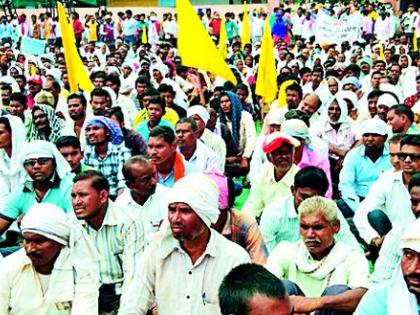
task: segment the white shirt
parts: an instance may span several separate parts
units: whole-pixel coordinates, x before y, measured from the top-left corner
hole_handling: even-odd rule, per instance
[[[163,230],[163,228],[167,226],[168,199],[171,189],[162,185],[157,182],[155,193],[149,197],[145,203],[141,205],[134,201],[131,195],[130,190],[126,189],[115,201],[115,205],[122,209],[133,219],[141,222],[143,226],[145,235],[146,242],[149,243],[154,239],[158,232]]]
[[[0,314],[5,315],[59,315],[98,314],[98,295],[99,281],[96,289],[90,285],[94,279],[88,276],[83,276],[80,278],[76,278],[71,268],[68,270],[61,270],[54,276],[54,269],[47,289],[47,293],[52,279],[55,278],[55,285],[60,284],[66,286],[69,284],[68,280],[70,279],[74,287],[56,288],[62,290],[75,290],[70,294],[74,299],[61,301],[55,303],[46,301],[43,291],[41,281],[31,262],[27,256],[25,250],[22,249],[1,260],[0,285]]]
[[[225,167],[226,155],[227,150],[225,141],[218,135],[210,130],[206,128],[205,128],[203,133],[200,139],[205,145],[215,152],[218,158],[218,165],[221,170],[224,171]]]
[[[122,111],[124,115],[124,120],[125,126],[127,129],[131,129],[133,124],[133,119],[136,115],[138,111],[137,110],[133,101],[128,97],[124,95],[120,94],[119,94],[117,99],[115,103],[112,107],[118,106],[121,107]]]
[[[196,149],[190,159],[187,161],[194,165],[199,172],[222,171],[219,166],[219,161],[217,155],[201,141],[197,139],[196,145]],[[180,153],[185,157],[180,149]]]
[[[122,23],[122,31],[125,37],[126,36],[130,36],[135,35],[135,33],[137,26],[137,22],[135,19],[131,18],[129,19],[125,19]]]
[[[378,179],[371,187],[365,199],[361,202],[359,207],[354,216],[354,222],[362,238],[368,243],[370,243],[372,239],[379,236],[377,232],[372,228],[368,221],[368,214],[372,211],[378,209],[383,211],[389,218],[394,228],[408,221],[414,221],[414,216],[411,210],[411,203],[409,193],[403,182],[402,171],[396,172],[392,170],[389,170],[380,175]]]
[[[142,257],[136,278],[121,297],[121,304],[118,315],[144,315],[151,306],[156,302],[159,315],[215,315],[220,314],[218,295],[218,289],[225,275],[232,269],[241,264],[251,262],[248,253],[240,246],[228,240],[211,228],[210,238],[205,251],[193,265],[190,257],[181,247],[179,242],[172,235],[168,235],[158,242],[154,242],[147,248]]]

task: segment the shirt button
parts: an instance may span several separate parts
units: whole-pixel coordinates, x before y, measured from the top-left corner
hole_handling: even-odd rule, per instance
[[[190,271],[187,273],[190,275],[192,275],[192,272]]]
[[[185,297],[188,299],[190,299],[190,296],[188,295]]]

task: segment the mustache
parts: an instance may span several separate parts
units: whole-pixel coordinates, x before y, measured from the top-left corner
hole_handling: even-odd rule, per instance
[[[304,240],[305,244],[312,243],[320,244],[321,242],[322,241],[318,238],[309,238]]]
[[[42,256],[36,253],[27,253],[28,258],[42,258]]]

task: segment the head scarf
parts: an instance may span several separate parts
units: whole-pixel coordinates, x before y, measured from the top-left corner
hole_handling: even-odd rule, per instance
[[[210,177],[199,173],[193,173],[178,180],[174,185],[169,199],[169,203],[181,202],[189,205],[209,228],[211,224],[216,222],[219,216],[218,202],[219,194],[217,185]]]
[[[328,105],[324,107],[324,111],[323,114],[324,118],[330,122],[332,124],[340,124],[350,122],[350,118],[348,115],[348,109],[347,104],[343,98],[338,96],[335,96]],[[335,100],[337,102],[339,107],[340,107],[341,113],[339,118],[337,122],[333,122],[331,121],[329,116],[328,115],[328,109],[330,106]]]
[[[204,174],[208,176],[216,183],[219,192],[218,207],[218,208],[222,210],[230,208],[229,207],[229,197],[228,182],[228,178],[224,175],[218,172],[209,172]]]
[[[71,169],[69,164],[60,153],[56,147],[50,142],[42,140],[35,140],[28,143],[25,147],[22,158],[22,164],[26,160],[30,159],[45,158],[54,158],[56,167],[56,172],[61,179],[66,175],[71,173]],[[28,174],[24,180],[31,180]]]
[[[231,118],[230,118],[232,122],[232,133],[233,139],[236,145],[239,145],[240,139],[240,129],[241,113],[243,109],[242,104],[236,94],[232,92],[228,91],[223,91],[225,92],[222,92],[221,96],[226,95],[228,96],[231,103]],[[226,124],[227,122],[226,116],[224,112],[220,109],[220,120],[221,122]]]
[[[54,110],[51,106],[39,104],[36,104],[32,110],[32,115],[37,108],[41,109],[47,117],[49,124],[51,130],[50,139],[46,139],[45,135],[39,131],[34,122],[31,124],[29,132],[29,141],[36,140],[48,140],[55,143],[60,136],[62,130],[65,126],[65,121],[56,115]]]
[[[22,168],[21,161],[22,151],[25,145],[25,129],[24,125],[22,121],[19,117],[10,115],[6,115],[2,116],[8,119],[11,128],[12,146],[12,154],[10,160],[10,165],[6,165],[4,158],[0,158],[0,172],[8,176],[12,176],[19,172]],[[1,151],[4,152],[4,150]]]
[[[89,126],[95,125],[104,128],[109,132],[110,136],[110,142],[116,145],[120,144],[124,141],[124,137],[120,127],[119,126],[115,121],[109,118],[102,116],[95,116],[95,117],[89,120],[86,124],[86,131]],[[88,144],[89,143],[87,138],[86,140]]]
[[[204,106],[200,105],[194,105],[190,107],[189,107],[187,111],[187,117],[190,117],[194,115],[198,115],[204,122],[206,125],[210,117],[209,113],[207,110]]]
[[[415,295],[408,290],[407,285],[404,279],[401,267],[398,266],[390,283],[388,293],[388,314],[418,314],[418,303]],[[420,219],[417,219],[407,227],[400,241],[400,248],[403,249],[405,248],[420,252]]]
[[[306,141],[308,141],[310,137],[309,130],[308,126],[301,120],[299,119],[289,119],[291,120],[286,120],[281,126],[281,132],[283,132],[295,138],[300,138]]]
[[[99,286],[98,254],[94,246],[91,242],[81,226],[74,220],[73,220],[60,209],[54,205],[46,203],[39,203],[32,206],[28,211],[22,220],[21,225],[22,234],[29,232],[41,235],[58,243],[64,246],[56,260],[52,271],[48,290],[45,295],[45,300],[49,303],[54,303],[68,301],[73,301],[75,292],[74,287],[76,282],[75,277],[91,280],[84,282],[84,290],[93,291],[97,290]],[[83,308],[83,305],[78,305],[75,302],[72,306],[72,312],[77,313],[77,308]]]

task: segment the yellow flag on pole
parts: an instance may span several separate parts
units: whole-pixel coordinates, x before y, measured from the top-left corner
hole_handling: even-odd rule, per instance
[[[93,89],[93,86],[88,74],[83,64],[76,47],[73,27],[72,26],[67,19],[64,7],[61,2],[57,2],[57,7],[59,19],[60,29],[61,27],[62,39],[65,59],[69,82],[70,88],[70,92],[79,92],[79,89],[90,93]]]
[[[218,49],[220,53],[225,61],[228,55],[227,41],[228,41],[224,18],[222,18],[220,29],[220,34],[219,38]]]
[[[298,83],[294,80],[287,80],[281,84],[278,95],[278,102],[277,104],[278,108],[282,108],[283,107],[287,104],[286,93],[286,89],[291,85],[295,83]]]
[[[381,61],[385,61],[384,50],[384,44],[385,43],[381,42],[379,44],[379,57]]]
[[[251,43],[251,39],[250,32],[251,34],[250,27],[250,23],[249,19],[247,6],[247,2],[245,0],[244,4],[243,19],[242,23],[241,38],[242,49],[244,48],[245,44],[249,44]]]
[[[183,65],[208,71],[229,81],[236,85],[237,83],[236,79],[232,71],[228,66],[204,27],[198,16],[191,5],[188,0],[176,0],[176,8],[178,20],[178,51]]]
[[[259,61],[255,93],[263,98],[265,103],[270,103],[276,98],[277,94],[277,78],[275,62],[275,58],[273,48],[273,40],[271,34],[271,29],[269,23],[269,19],[266,19],[264,28],[264,32],[262,40],[261,48],[261,52]]]
[[[141,42],[142,44],[146,44],[148,43],[146,31],[146,27],[147,26],[143,25],[142,30],[142,35]]]
[[[418,36],[417,29],[414,30],[413,41],[413,50],[414,52],[418,52],[419,51],[418,46]]]

